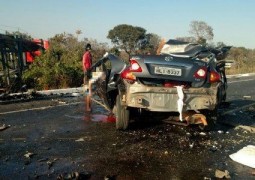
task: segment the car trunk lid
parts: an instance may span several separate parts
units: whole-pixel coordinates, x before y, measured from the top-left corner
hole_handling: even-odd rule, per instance
[[[161,55],[160,56],[156,55],[149,55],[145,56],[135,56],[130,59],[134,60],[141,66],[142,72],[134,72],[135,77],[140,80],[151,79],[152,81],[159,80],[164,80],[165,82],[172,81],[191,83],[193,87],[194,86],[201,86],[206,81],[207,67],[207,63],[196,58],[186,57],[181,56]]]

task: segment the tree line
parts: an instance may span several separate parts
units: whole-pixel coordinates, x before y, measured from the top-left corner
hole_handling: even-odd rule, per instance
[[[81,87],[83,76],[81,60],[84,52],[84,46],[89,42],[92,46],[93,63],[94,62],[101,58],[105,52],[109,52],[119,56],[122,60],[127,62],[129,58],[132,54],[159,54],[158,50],[163,46],[164,42],[161,37],[154,33],[147,33],[146,29],[139,27],[126,24],[122,24],[116,26],[108,32],[107,38],[109,38],[114,46],[110,47],[107,43],[101,43],[94,39],[89,39],[85,38],[79,41],[78,37],[82,32],[77,29],[76,34],[60,33],[49,39],[50,47],[40,56],[35,59],[35,60],[24,73],[23,76],[24,83],[28,85],[28,87],[38,89],[48,89],[72,87]],[[231,69],[227,70],[227,73],[231,73],[254,72],[255,58],[255,50],[249,49],[242,47],[232,47],[227,58],[235,61],[234,65]],[[190,29],[189,31],[190,37],[176,37],[176,39],[202,44],[208,46],[225,46],[223,42],[212,43],[213,37],[214,37],[213,28],[203,21],[192,21],[190,24]]]

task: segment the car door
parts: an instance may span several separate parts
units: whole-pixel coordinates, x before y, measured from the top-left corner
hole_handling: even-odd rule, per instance
[[[118,79],[120,74],[127,66],[127,64],[122,60],[118,57],[112,54],[108,54],[94,64],[93,67],[100,67],[100,68],[103,73],[103,75],[95,82],[96,86],[95,90],[94,91],[99,97],[103,102],[105,106],[109,109],[112,109],[114,105],[116,90],[117,92]]]

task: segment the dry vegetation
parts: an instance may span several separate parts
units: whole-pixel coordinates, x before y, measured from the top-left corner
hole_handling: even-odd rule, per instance
[[[250,73],[254,73],[255,71],[255,50],[249,49],[247,49],[243,47],[233,47],[230,51],[228,56],[227,59],[235,61],[232,66],[232,67],[226,70],[226,73],[229,74],[233,74]]]

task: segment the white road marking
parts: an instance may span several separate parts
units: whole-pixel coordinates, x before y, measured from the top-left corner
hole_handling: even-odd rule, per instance
[[[15,111],[11,111],[5,112],[0,113],[0,115],[3,115],[16,113],[29,111],[38,110],[43,110],[52,108],[57,107],[72,105],[75,105],[83,103],[84,102],[76,102],[74,103],[60,104],[59,105],[51,106],[40,107],[36,108],[24,109]]]
[[[229,82],[228,80],[228,84],[240,82],[250,81],[255,80],[255,79],[246,79],[244,80],[233,81]]]

